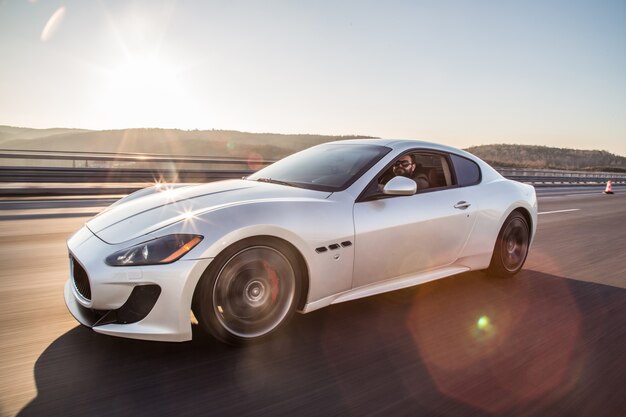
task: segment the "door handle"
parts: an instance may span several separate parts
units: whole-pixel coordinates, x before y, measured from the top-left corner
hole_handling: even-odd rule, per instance
[[[470,207],[471,205],[471,204],[465,201],[460,201],[454,205],[454,208],[464,210]]]

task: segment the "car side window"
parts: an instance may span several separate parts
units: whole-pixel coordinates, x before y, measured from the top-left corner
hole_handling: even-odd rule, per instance
[[[454,168],[456,176],[457,181],[459,186],[466,186],[475,185],[481,182],[481,172],[479,166],[474,162],[469,159],[453,154],[451,154],[451,158]]]
[[[444,188],[454,185],[450,169],[447,158],[441,154],[425,153],[418,152],[414,154],[415,164],[415,170],[412,178],[418,183],[418,190],[427,190]]]
[[[378,191],[380,195],[384,186],[390,179],[396,176],[401,175],[411,179],[417,183],[417,193],[449,187],[455,185],[448,158],[444,155],[439,153],[421,152],[417,151],[401,155],[396,161],[379,175],[377,179],[377,191],[371,186],[368,195]]]

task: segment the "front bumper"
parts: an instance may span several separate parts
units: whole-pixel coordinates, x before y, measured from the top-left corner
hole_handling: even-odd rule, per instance
[[[90,290],[89,299],[80,294],[71,276],[65,286],[64,295],[66,304],[71,314],[82,324],[90,327],[97,332],[110,335],[139,339],[165,341],[183,341],[190,340],[192,335],[191,329],[190,308],[194,290],[200,278],[212,259],[202,259],[180,260],[171,264],[136,267],[113,267],[105,264],[104,259],[111,253],[117,250],[119,246],[106,244],[87,229],[83,228],[68,240],[68,249],[71,255],[85,269],[89,282]]]

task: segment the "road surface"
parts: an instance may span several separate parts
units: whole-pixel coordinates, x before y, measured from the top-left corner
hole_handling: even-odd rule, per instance
[[[481,272],[467,273],[401,291],[332,306],[306,315],[297,315],[283,331],[264,343],[237,349],[215,342],[194,330],[194,341],[175,344],[127,340],[100,335],[77,324],[65,308],[62,293],[68,273],[65,239],[91,215],[117,198],[0,201],[0,416],[124,416],[267,415],[438,416],[626,416],[626,191],[610,196],[597,192],[541,191],[538,233],[524,270],[514,279],[498,279]]]

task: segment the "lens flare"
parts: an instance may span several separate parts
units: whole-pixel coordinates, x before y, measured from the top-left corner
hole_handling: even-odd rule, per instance
[[[412,303],[406,322],[426,370],[440,393],[455,400],[492,414],[510,413],[518,407],[572,387],[578,382],[579,373],[570,371],[576,368],[576,346],[580,336],[581,316],[576,302],[563,278],[523,270],[519,275],[525,279],[497,281],[481,273],[468,273],[459,278],[442,280],[421,287],[418,298]],[[415,381],[408,379],[405,385],[411,389]]]
[[[478,319],[477,324],[477,328],[480,330],[487,330],[490,326],[490,322],[489,317],[485,316],[482,316]]]
[[[256,152],[253,151],[247,154],[247,163],[248,169],[256,171],[264,167],[263,159],[262,155]]]
[[[482,351],[485,349],[493,349],[494,347],[493,343],[496,338],[496,328],[491,318],[487,315],[482,315],[476,320],[475,325],[471,328],[470,332],[473,337],[475,343],[477,343],[477,347]]]
[[[55,11],[55,12],[49,19],[46,24],[41,34],[41,40],[46,43],[54,34],[57,30],[61,23],[64,17],[66,9],[64,5]]]

